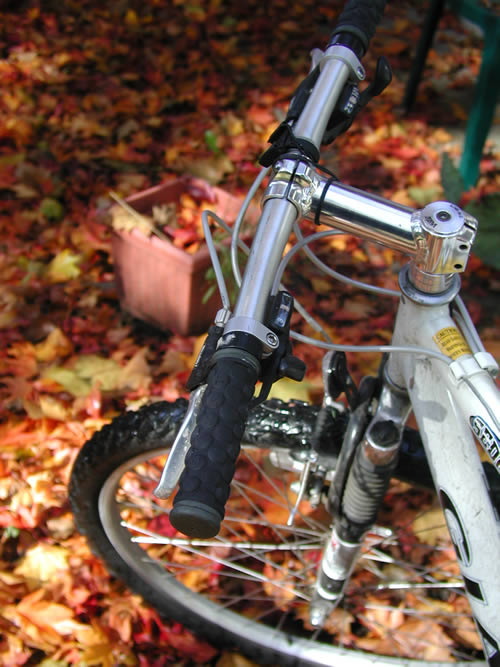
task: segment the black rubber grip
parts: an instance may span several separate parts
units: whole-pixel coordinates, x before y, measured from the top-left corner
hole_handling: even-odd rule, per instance
[[[258,375],[258,366],[246,363],[244,359],[220,357],[210,371],[197,418],[197,424],[191,437],[191,446],[186,456],[185,467],[180,479],[179,486],[170,515],[170,521],[177,530],[191,537],[205,538],[212,537],[218,533],[224,512],[247,419],[250,405]]]
[[[369,43],[375,32],[384,12],[386,0],[348,0],[337,22],[337,25],[332,35],[332,42],[337,35],[352,35],[361,41],[364,52],[356,55],[362,57],[368,48]]]

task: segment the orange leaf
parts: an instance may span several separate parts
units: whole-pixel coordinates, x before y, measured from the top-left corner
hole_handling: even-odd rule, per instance
[[[60,357],[65,357],[71,354],[73,350],[73,346],[71,342],[59,328],[54,328],[49,334],[45,340],[35,345],[35,356],[38,361],[46,362],[50,362]]]

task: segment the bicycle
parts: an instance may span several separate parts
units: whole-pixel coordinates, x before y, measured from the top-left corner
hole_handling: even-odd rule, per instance
[[[493,379],[499,367],[482,344],[458,292],[477,227],[476,220],[451,203],[437,202],[416,211],[344,185],[318,166],[320,146],[347,129],[356,113],[391,81],[389,63],[381,57],[374,80],[361,94],[358,85],[365,75],[361,60],[384,10],[385,1],[348,0],[325,52],[314,52],[312,69],[292,99],[288,115],[272,137],[257,179],[232,230],[231,252],[234,274],[242,286],[232,311],[213,242],[206,236],[223,302],[189,379],[190,401],[157,402],[117,418],[87,441],[74,464],[69,496],[78,528],[111,571],[157,609],[217,643],[237,646],[262,664],[341,665],[441,664],[448,659],[483,663],[465,593],[489,664],[499,665],[500,551],[498,476],[500,465],[499,393]],[[400,300],[391,345],[363,348],[384,354],[379,373],[356,386],[347,369],[345,352],[359,348],[311,339],[290,331],[292,307],[304,310],[279,283],[289,260],[300,248],[330,277],[339,275],[317,258],[308,245],[340,230],[403,252],[411,259],[399,275],[400,292],[366,286]],[[271,385],[282,376],[301,381],[306,368],[292,353],[291,337],[323,347],[324,400],[321,406],[267,399]],[[242,279],[238,265],[239,231],[247,205],[269,172],[260,219]],[[435,491],[447,521],[451,543],[432,525],[415,534],[420,512],[432,508],[431,489]],[[302,218],[334,228],[304,237],[297,223]],[[392,506],[404,503],[404,516],[391,529],[382,525]],[[406,426],[413,409],[419,432]],[[293,231],[298,242],[282,257]],[[320,324],[308,322],[328,339]],[[456,561],[449,554],[453,542]]]

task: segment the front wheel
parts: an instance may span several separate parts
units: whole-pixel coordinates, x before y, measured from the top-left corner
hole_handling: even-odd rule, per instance
[[[70,485],[70,496],[77,527],[85,534],[93,551],[104,560],[109,569],[162,614],[178,621],[215,644],[237,647],[261,664],[300,665],[404,665],[409,657],[420,659],[416,664],[439,664],[443,661],[470,660],[479,655],[479,642],[458,577],[458,569],[428,492],[415,492],[405,483],[395,481],[389,492],[390,505],[400,505],[399,522],[393,529],[384,526],[371,533],[341,607],[334,611],[321,631],[309,624],[308,610],[316,572],[331,520],[322,505],[316,508],[303,501],[291,527],[286,522],[295,501],[301,456],[290,456],[289,443],[293,441],[283,418],[301,407],[271,404],[262,410],[270,412],[270,420],[260,419],[262,443],[256,437],[259,427],[254,424],[251,444],[242,446],[221,532],[212,539],[189,539],[175,530],[168,519],[172,503],[152,496],[187,405],[182,399],[172,404],[161,402],[121,416],[92,437],[83,448],[74,465]],[[283,447],[276,447],[269,424],[283,424]],[[385,508],[387,518],[394,513]]]

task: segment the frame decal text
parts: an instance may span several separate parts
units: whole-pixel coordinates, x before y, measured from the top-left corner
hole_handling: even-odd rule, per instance
[[[470,416],[470,425],[472,430],[496,468],[499,473],[500,471],[500,442],[492,430],[480,416]]]
[[[473,354],[468,344],[458,329],[452,326],[443,328],[436,333],[433,337],[441,352],[449,356],[454,360],[465,354]]]
[[[470,566],[472,561],[471,549],[469,543],[462,521],[456,508],[449,495],[442,488],[439,493],[441,502],[447,521],[451,539],[454,545],[459,561],[466,566]]]

